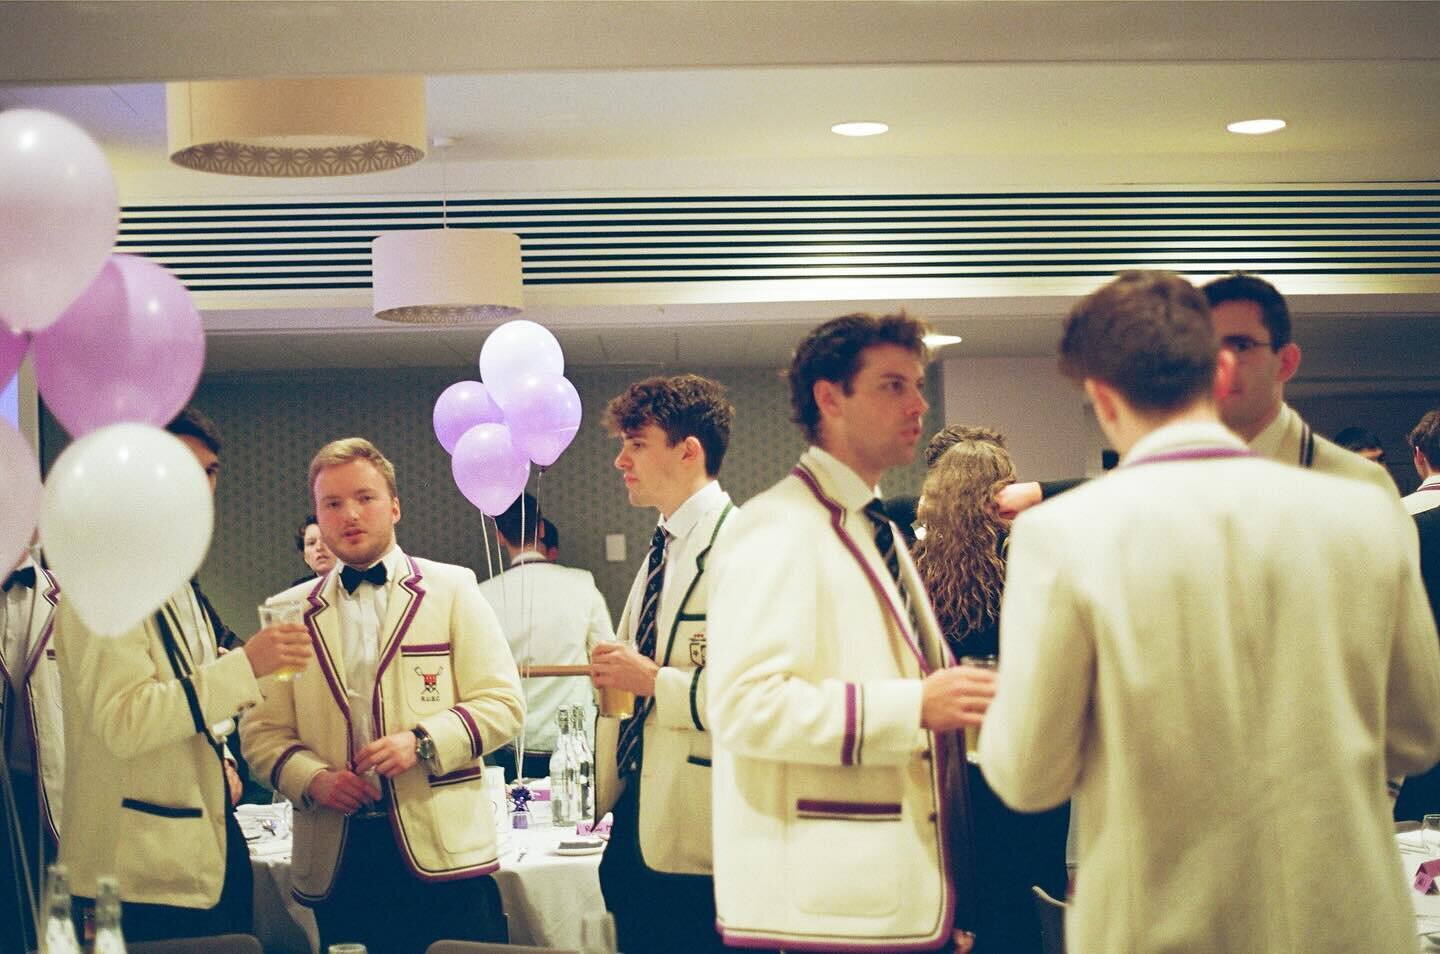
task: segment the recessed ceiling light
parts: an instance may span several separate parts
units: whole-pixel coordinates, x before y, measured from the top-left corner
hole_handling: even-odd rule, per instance
[[[889,130],[889,126],[885,123],[872,121],[854,121],[835,124],[831,128],[832,132],[839,135],[854,137],[865,137],[883,134]]]
[[[442,135],[435,135],[430,138],[430,144],[433,149],[440,150],[447,149],[454,146],[458,140],[454,137]]]
[[[931,350],[960,343],[963,339],[958,335],[931,333],[923,337],[924,344]]]
[[[1250,120],[1234,122],[1227,125],[1227,130],[1233,133],[1252,135],[1260,135],[1275,132],[1285,128],[1287,124],[1283,119],[1255,119]]]

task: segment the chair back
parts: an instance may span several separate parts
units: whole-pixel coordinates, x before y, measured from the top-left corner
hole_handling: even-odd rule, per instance
[[[1031,887],[1034,895],[1038,917],[1044,954],[1065,954],[1064,934],[1064,918],[1066,904],[1053,898],[1040,886],[1036,885]]]
[[[186,938],[127,943],[127,954],[264,954],[264,950],[258,939],[250,935],[231,934],[209,937]]]

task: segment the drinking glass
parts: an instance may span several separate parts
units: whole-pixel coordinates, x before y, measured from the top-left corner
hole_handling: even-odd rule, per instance
[[[606,687],[598,689],[600,715],[613,718],[626,719],[633,716],[635,703],[635,692],[613,687]],[[634,648],[634,642],[629,640],[619,641]]]
[[[309,606],[307,602],[285,600],[262,604],[257,608],[262,629],[272,625],[285,624],[305,625],[304,615]],[[304,667],[287,666],[274,670],[274,678],[280,681],[287,681],[301,676]]]
[[[992,655],[982,656],[964,656],[959,659],[959,665],[990,670],[998,669],[998,656]],[[978,750],[981,727],[966,725],[965,732],[967,757],[973,761]]]
[[[1440,858],[1440,814],[1427,814],[1423,816],[1421,832],[1421,842],[1429,858]]]

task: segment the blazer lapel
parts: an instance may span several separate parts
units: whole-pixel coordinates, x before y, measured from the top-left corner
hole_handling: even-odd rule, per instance
[[[37,599],[45,601],[37,604],[30,623],[31,631],[29,640],[31,648],[25,664],[24,680],[28,681],[33,674],[50,641],[53,630],[54,612],[58,602],[60,589],[54,577],[48,571],[41,569],[37,579]]]
[[[425,593],[422,583],[423,577],[417,565],[412,558],[405,555],[404,559],[409,571],[409,575],[398,578],[388,601],[386,618],[381,628],[381,650],[376,673],[376,687],[381,684],[383,675],[395,657],[423,601]]]
[[[305,623],[309,632],[318,665],[324,675],[335,703],[348,720],[349,716],[348,693],[344,677],[345,672],[338,606],[339,573],[333,569],[316,583],[307,596],[310,607],[305,614]]]

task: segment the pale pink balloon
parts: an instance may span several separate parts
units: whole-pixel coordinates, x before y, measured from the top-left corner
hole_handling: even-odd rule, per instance
[[[503,513],[519,496],[528,481],[530,465],[524,453],[515,447],[509,430],[504,424],[484,423],[470,429],[457,442],[452,457],[452,474],[463,495],[484,514],[494,516]]]
[[[440,396],[435,403],[432,416],[432,424],[437,438],[447,453],[453,453],[455,445],[463,434],[471,428],[482,423],[504,423],[504,414],[488,394],[485,385],[480,382],[467,380],[452,384]]]
[[[0,112],[0,320],[14,330],[38,331],[52,324],[72,301],[83,292],[105,262],[114,245],[119,221],[117,190],[110,168],[102,150],[81,128],[60,116],[30,108]]]
[[[532,461],[543,468],[551,465],[569,445],[578,431],[582,416],[582,405],[576,389],[565,377],[558,375],[530,375],[517,383],[508,396],[506,418],[516,445]]]
[[[21,559],[31,540],[39,519],[42,497],[42,486],[38,464],[29,443],[6,421],[0,420],[0,487],[4,488],[4,505],[0,507],[0,576],[6,575]]]
[[[192,396],[204,365],[205,343],[201,319],[185,287],[162,266],[146,258],[114,254],[84,294],[50,328],[33,335],[32,354],[38,386],[48,408],[74,438],[114,423],[133,422],[164,427]]]
[[[0,325],[0,388],[4,388],[16,374],[29,346],[29,338],[26,334],[13,332]]]

